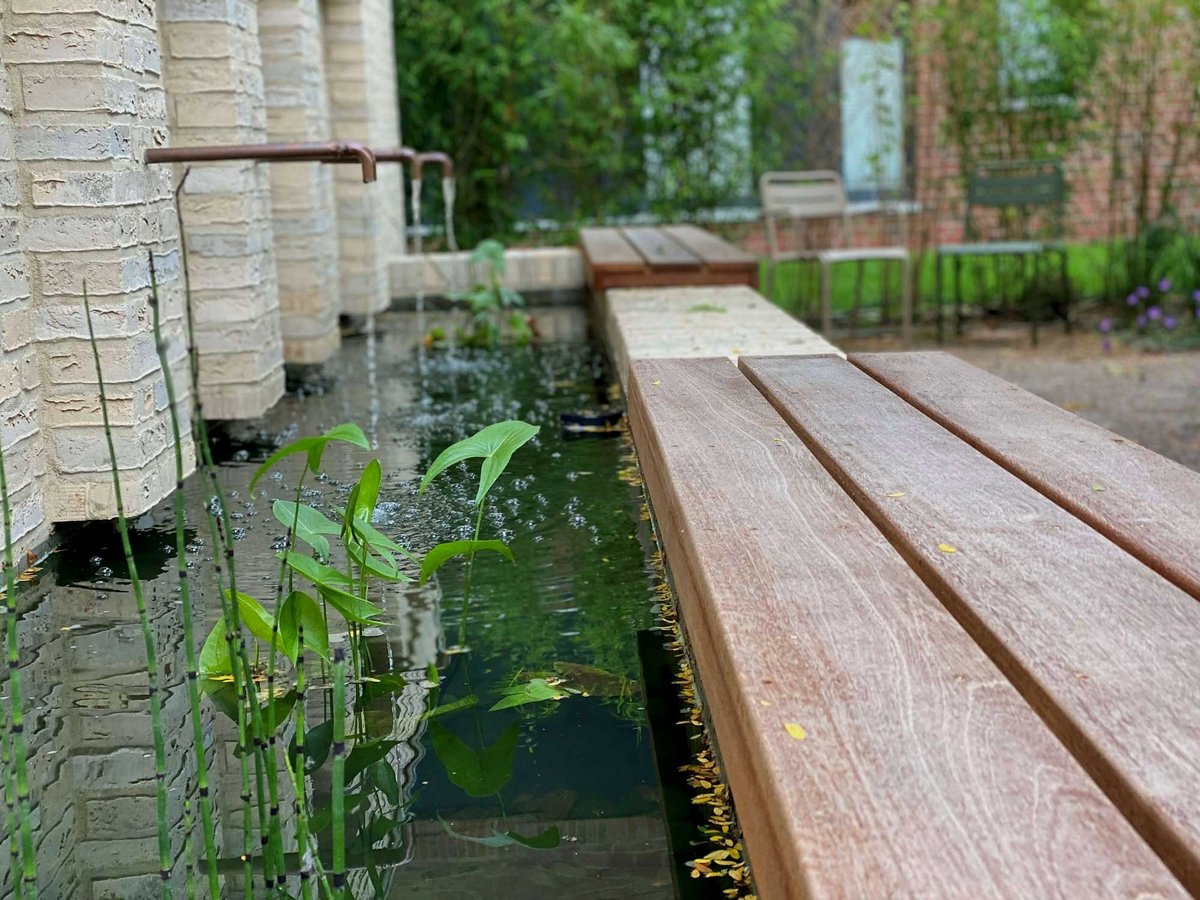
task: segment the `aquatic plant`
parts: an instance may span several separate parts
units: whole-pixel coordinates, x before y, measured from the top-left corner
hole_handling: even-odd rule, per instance
[[[171,900],[171,859],[169,826],[167,816],[166,756],[162,723],[158,665],[154,642],[154,637],[132,548],[123,500],[118,463],[108,412],[108,406],[98,344],[96,340],[86,282],[83,285],[83,300],[90,342],[96,373],[103,426],[110,463],[118,527],[130,582],[141,626],[145,653],[153,735],[159,865],[164,900]]]
[[[464,345],[479,348],[493,347],[501,341],[506,325],[512,338],[519,343],[526,343],[534,337],[529,318],[522,310],[526,304],[520,293],[504,285],[502,281],[506,266],[504,245],[495,239],[488,239],[481,242],[472,252],[470,259],[475,266],[481,267],[484,273],[484,280],[469,291],[450,293],[450,299],[467,307],[468,319],[466,327],[457,331],[458,342]]]

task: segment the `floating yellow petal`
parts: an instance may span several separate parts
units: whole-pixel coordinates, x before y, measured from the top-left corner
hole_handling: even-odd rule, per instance
[[[906,492],[900,491],[894,491],[887,494],[888,498],[898,498],[906,496]]]
[[[785,723],[784,728],[790,736],[797,740],[804,740],[807,736],[805,729],[800,725],[796,723]]]
[[[955,546],[947,543],[940,543],[938,546],[939,551],[948,554],[954,554],[959,552]]]

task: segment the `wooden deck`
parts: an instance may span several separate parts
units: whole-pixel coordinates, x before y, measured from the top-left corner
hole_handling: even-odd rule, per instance
[[[581,228],[580,237],[589,287],[596,293],[619,287],[705,286],[742,284],[757,288],[759,264],[755,257],[693,224],[659,227]]]
[[[943,354],[885,354],[856,357],[742,357],[737,367],[724,359],[633,360],[630,364],[630,419],[644,475],[761,897],[1176,897],[1200,890],[1200,476]]]

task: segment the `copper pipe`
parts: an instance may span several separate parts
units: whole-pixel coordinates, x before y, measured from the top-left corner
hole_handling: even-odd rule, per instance
[[[219,161],[230,160],[256,160],[278,162],[293,162],[314,161],[330,163],[356,162],[361,165],[363,182],[370,183],[376,181],[376,157],[370,149],[361,143],[349,142],[329,142],[325,143],[285,143],[249,145],[222,145],[191,147],[152,148],[145,152],[144,160],[146,164]]]
[[[405,146],[402,146],[383,150],[371,148],[378,162],[398,162],[402,164],[416,165],[418,154],[415,149]]]
[[[441,151],[428,151],[417,154],[413,164],[412,177],[418,180],[422,178],[424,163],[429,162],[438,163],[443,167],[443,178],[453,178],[455,166],[454,161],[449,155]]]

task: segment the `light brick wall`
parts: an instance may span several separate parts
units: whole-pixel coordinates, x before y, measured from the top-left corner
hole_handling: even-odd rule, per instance
[[[299,363],[319,363],[329,358],[339,346],[338,314],[340,309],[337,226],[332,166],[313,163],[273,166],[269,172],[285,361]],[[323,142],[333,139],[326,88],[319,0],[259,0],[258,13],[267,119],[267,138],[274,142]]]
[[[27,548],[41,542],[47,536],[49,524],[45,516],[45,463],[40,451],[40,420],[38,402],[40,375],[33,335],[33,317],[27,263],[20,244],[20,196],[15,156],[12,100],[5,67],[0,64],[0,447],[3,451],[13,521],[12,536],[18,546]],[[0,49],[5,45],[2,23],[0,24]]]
[[[360,141],[374,147],[392,147],[400,142],[392,9],[390,0],[327,0],[322,4],[329,97],[335,139],[349,141]],[[404,204],[402,178],[398,165],[380,165],[378,183],[364,186],[354,167],[339,166],[336,177],[343,313],[364,314],[385,309],[389,302],[388,265],[391,258],[403,252],[404,228]]]
[[[47,473],[45,484],[46,522],[113,517],[115,508],[82,298],[84,280],[91,295],[101,359],[108,387],[125,503],[131,513],[141,512],[171,491],[175,481],[165,392],[154,344],[148,302],[149,250],[158,253],[166,338],[186,417],[189,397],[182,332],[183,310],[169,172],[146,170],[140,160],[145,149],[165,141],[165,101],[159,74],[159,52],[153,4],[88,3],[83,0],[0,0],[4,23],[3,61],[12,103],[13,156],[17,162],[17,197],[28,285],[25,303],[30,313],[36,367],[22,383],[37,387],[41,432],[39,455]],[[12,339],[27,346],[28,332]]]
[[[257,418],[278,400],[284,389],[283,357],[267,166],[248,162],[193,165],[181,197],[199,359],[200,395],[207,419]],[[266,116],[255,4],[250,0],[159,0],[164,77],[172,145],[261,144],[266,138]]]

